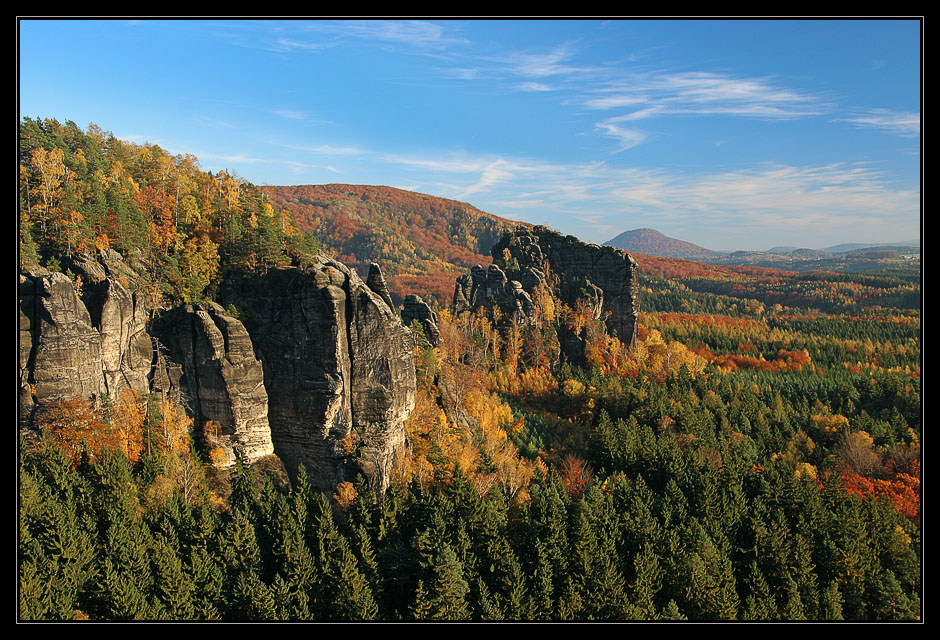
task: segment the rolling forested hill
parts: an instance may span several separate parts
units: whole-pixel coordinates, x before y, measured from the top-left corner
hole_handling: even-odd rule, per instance
[[[290,210],[301,230],[313,232],[324,249],[334,253],[339,260],[365,274],[370,262],[378,262],[382,267],[394,300],[398,302],[409,293],[433,297],[442,308],[448,306],[453,295],[455,278],[475,264],[487,265],[491,260],[489,250],[505,230],[515,227],[517,223],[484,212],[466,203],[383,186],[330,184],[316,185],[263,187],[277,208]]]

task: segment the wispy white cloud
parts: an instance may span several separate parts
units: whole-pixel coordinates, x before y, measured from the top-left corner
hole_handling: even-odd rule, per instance
[[[747,248],[734,242],[746,242],[745,233],[775,238],[786,232],[804,235],[803,245],[843,239],[862,229],[888,237],[917,234],[920,193],[915,189],[893,185],[889,176],[866,165],[834,164],[819,166],[770,165],[744,170],[692,174],[664,170],[614,168],[602,162],[562,164],[506,157],[492,158],[458,154],[440,157],[385,157],[385,161],[421,169],[434,193],[468,201],[499,216],[507,211],[529,211],[536,216],[551,216],[551,223],[560,226],[567,215],[569,229],[580,229],[594,241],[602,241],[622,230],[619,218],[626,215],[632,223],[655,227],[697,224],[699,229],[723,230],[725,246],[715,248]]]
[[[279,37],[266,41],[262,46],[270,51],[281,52],[292,52],[296,51],[317,52],[333,47],[332,43],[317,41],[306,41],[296,38]]]
[[[647,102],[647,98],[638,96],[621,94],[617,95],[591,99],[586,102],[587,106],[593,109],[606,109],[624,107],[630,107],[643,104]]]
[[[811,167],[773,166],[761,169],[694,176],[671,175],[660,173],[646,177],[638,174],[632,184],[612,190],[611,196],[627,206],[678,213],[685,217],[694,215],[699,222],[728,228],[745,227],[770,233],[799,228],[816,233],[838,229],[848,232],[854,225],[883,226],[887,232],[893,226],[911,228],[917,224],[920,194],[914,189],[895,188],[889,185],[886,176],[865,166],[833,164]]]
[[[918,137],[921,132],[921,118],[920,113],[912,112],[897,112],[885,109],[874,109],[866,113],[838,119],[835,121],[851,123],[861,128],[873,128],[880,129],[906,137]]]
[[[516,52],[509,55],[505,60],[510,70],[517,75],[540,78],[578,73],[582,73],[589,70],[589,67],[571,64],[570,62],[576,53],[572,44],[566,43],[545,52]]]
[[[373,20],[357,21],[347,20],[327,21],[317,20],[313,21],[297,21],[250,23],[256,33],[261,33],[256,45],[272,51],[285,53],[298,52],[317,53],[337,46],[344,41],[355,40],[406,47],[415,50],[442,50],[454,45],[466,44],[466,40],[456,35],[450,23],[439,23],[417,20]],[[244,32],[238,32],[239,24],[227,24],[231,30],[225,36],[232,38],[232,33],[237,33],[239,37],[238,43],[244,46],[256,41],[248,38]]]
[[[536,82],[526,82],[518,85],[519,90],[530,92],[541,92],[552,91],[555,89],[547,84]]]
[[[234,129],[238,128],[237,126],[228,122],[207,116],[203,115],[198,115],[194,118],[201,123],[212,127],[219,128]]]
[[[415,47],[438,48],[467,42],[462,38],[455,35],[442,24],[416,20],[387,20],[385,21],[358,21],[334,23],[337,33],[373,40],[397,43]]]
[[[637,120],[655,116],[678,115],[730,115],[772,120],[800,118],[823,113],[827,109],[824,99],[813,94],[779,86],[768,78],[738,78],[724,74],[705,72],[680,72],[676,73],[653,73],[628,75],[611,82],[605,87],[593,90],[607,95],[585,99],[585,105],[592,109],[604,110],[630,108],[637,109],[622,117]]]
[[[506,199],[502,200],[491,200],[490,203],[501,208],[520,209],[529,209],[542,206],[544,205],[544,201],[540,199]]]
[[[619,141],[619,147],[618,151],[623,151],[637,146],[642,143],[647,139],[647,135],[640,130],[627,128],[620,126],[618,122],[629,119],[629,117],[613,118],[596,123],[598,128],[605,132],[605,134],[613,137]]]
[[[260,164],[273,162],[272,160],[243,154],[220,154],[203,152],[197,154],[201,160],[230,163],[234,165],[243,164]]]
[[[483,70],[480,68],[459,68],[456,67],[452,68],[445,68],[441,70],[442,74],[451,76],[458,79],[465,80],[474,80],[480,78]]]
[[[333,145],[328,144],[316,145],[298,145],[282,144],[283,148],[314,153],[322,155],[339,156],[360,156],[372,153],[367,149],[355,146]]]

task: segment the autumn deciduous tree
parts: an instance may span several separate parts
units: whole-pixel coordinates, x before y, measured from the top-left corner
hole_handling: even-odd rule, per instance
[[[104,450],[123,449],[122,439],[118,431],[103,421],[99,413],[87,398],[73,398],[50,403],[43,408],[38,419],[38,425],[43,432],[48,434],[68,453],[74,464],[78,464],[83,449],[93,456],[100,454]]]
[[[143,402],[138,393],[130,388],[125,388],[120,393],[118,401],[115,405],[112,417],[112,423],[122,444],[122,450],[132,463],[137,461],[143,448],[143,435],[146,418],[143,408]]]
[[[881,458],[874,450],[874,442],[871,436],[864,431],[855,431],[846,435],[839,449],[839,454],[847,472],[869,477],[876,475],[882,469]]]
[[[569,495],[574,498],[580,498],[590,485],[593,478],[593,471],[590,466],[581,458],[573,454],[568,454],[564,459],[559,469],[561,479]]]

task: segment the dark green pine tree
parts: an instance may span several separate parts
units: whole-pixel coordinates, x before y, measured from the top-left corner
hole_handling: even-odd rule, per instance
[[[193,587],[193,599],[194,617],[199,620],[217,620],[221,618],[220,606],[222,606],[223,598],[222,590],[224,582],[224,574],[216,556],[206,547],[200,546],[191,551],[186,569],[192,577]]]
[[[363,576],[377,603],[381,602],[383,598],[382,589],[382,577],[378,558],[371,539],[365,526],[359,525],[352,530],[351,543],[352,548]]]
[[[244,464],[239,458],[230,472],[231,493],[229,501],[229,505],[232,512],[239,511],[253,523],[256,521],[256,515],[260,507],[259,495],[255,473],[250,466]]]
[[[819,619],[824,620],[843,620],[842,611],[842,597],[836,582],[831,582],[823,591],[821,596],[819,612]]]
[[[482,561],[484,567],[488,566],[489,571],[483,572],[496,595],[497,601],[505,619],[512,620],[524,619],[529,614],[529,603],[523,570],[509,543],[504,537],[500,536],[489,541],[486,554]]]
[[[419,580],[417,586],[413,602],[409,609],[410,614],[412,619],[422,621],[427,620],[431,620],[432,610],[432,602],[424,586],[423,580]]]
[[[148,597],[133,580],[130,576],[115,568],[110,559],[106,557],[102,571],[100,597],[102,605],[97,611],[98,615],[107,620],[151,620],[155,618],[157,610],[150,601]]]
[[[263,599],[270,596],[265,585],[260,579],[259,574],[262,569],[261,554],[254,527],[242,511],[235,511],[222,531],[219,547],[224,576],[223,587],[224,600],[222,604],[223,618],[236,620],[265,619],[274,619],[276,612],[268,607]],[[249,600],[256,595],[260,598],[257,608]]]
[[[21,559],[30,566],[25,575],[31,584],[40,579],[48,586],[48,590],[32,588],[29,593],[46,595],[28,604],[26,608],[30,615],[43,619],[71,619],[76,609],[87,613],[98,567],[95,563],[97,532],[87,499],[87,487],[77,473],[69,468],[68,461],[54,455],[52,459],[39,461],[39,473],[34,473],[32,487],[20,495],[26,499],[20,506],[20,515],[29,531],[26,547],[21,543]],[[32,469],[27,465],[24,470],[24,475]]]
[[[809,526],[801,519],[796,528],[795,540],[793,541],[790,565],[790,576],[795,582],[802,604],[803,613],[806,619],[813,620],[819,619],[819,593],[817,577],[812,559],[812,533]]]
[[[25,621],[47,619],[52,610],[52,601],[51,586],[40,573],[39,564],[41,556],[41,550],[33,549],[21,554],[19,569],[19,618]],[[21,543],[20,550],[27,549],[30,545]]]
[[[745,583],[746,589],[745,607],[743,613],[743,619],[753,621],[768,621],[778,619],[777,605],[769,587],[756,561],[752,560]]]
[[[276,572],[285,582],[292,592],[306,592],[312,587],[316,577],[316,568],[311,553],[307,547],[302,523],[306,521],[305,507],[302,501],[294,500],[292,505],[284,499],[280,499],[271,519],[265,521],[265,529],[269,530],[269,538],[272,543],[272,572]]]
[[[701,526],[695,523],[696,535],[696,544],[687,564],[688,585],[686,599],[689,605],[689,615],[693,620],[735,620],[738,615],[739,600],[736,591],[735,580],[731,563],[726,553],[712,541]]]
[[[547,562],[553,582],[552,592],[557,594],[556,590],[561,583],[562,577],[568,574],[567,495],[557,475],[553,472],[550,477],[532,485],[530,489],[531,498],[524,524],[523,544],[520,550],[528,573],[532,573],[539,562]]]
[[[920,619],[920,599],[914,594],[913,596],[906,593],[891,570],[885,569],[878,577],[873,589],[875,597],[872,612],[877,620],[890,620],[895,621]]]
[[[271,589],[252,571],[246,571],[238,574],[233,584],[230,594],[228,619],[237,620],[258,620],[265,621],[278,619],[278,609]]]
[[[786,600],[783,607],[782,618],[788,621],[798,621],[807,619],[804,610],[804,608],[797,583],[792,577],[788,577],[786,584]]]
[[[663,571],[660,565],[658,556],[651,544],[647,544],[643,550],[635,556],[634,565],[636,577],[633,584],[632,593],[632,599],[635,610],[634,614],[637,618],[645,620],[654,620],[659,617],[655,602],[662,586]]]
[[[875,561],[869,542],[869,533],[861,514],[861,508],[857,499],[851,498],[840,503],[834,513],[834,528],[829,557],[834,561],[835,575],[840,584],[843,597],[843,616],[850,620],[864,620],[868,618],[869,587]]]
[[[588,503],[588,499],[597,500],[589,495],[599,491],[593,487],[582,501],[577,514],[571,539],[571,567],[583,608],[581,614],[588,619],[601,620],[625,619],[629,617],[628,599],[624,586],[624,578],[618,567],[618,557],[613,538],[609,533],[595,529],[592,521],[594,515]]]
[[[661,619],[669,621],[680,621],[689,619],[683,614],[682,614],[674,600],[670,600],[664,608]]]
[[[312,536],[315,543],[315,557],[317,570],[315,582],[311,590],[312,612],[317,618],[341,620],[370,620],[378,617],[378,608],[367,580],[359,568],[358,561],[347,540],[337,529],[332,519],[331,506],[323,496],[318,496],[318,503],[314,508],[314,514],[311,522]]]
[[[532,605],[529,619],[544,621],[553,619],[555,611],[553,578],[551,562],[541,542],[536,542],[536,563],[531,580]]]
[[[97,596],[99,611],[104,618],[118,620],[145,620],[155,618],[156,612],[151,594],[154,586],[154,574],[151,562],[151,536],[148,528],[135,520],[114,520],[108,531],[106,551],[103,561],[103,569]]]
[[[502,609],[496,601],[485,582],[481,578],[477,578],[475,585],[475,593],[474,597],[476,604],[474,618],[486,621],[500,621],[505,619],[505,615]]]
[[[435,620],[464,620],[469,619],[470,613],[467,602],[469,587],[463,576],[462,567],[450,545],[445,543],[439,552],[431,569],[431,579],[427,587],[430,600],[430,607],[426,619]]]
[[[193,602],[193,584],[191,576],[186,572],[174,542],[159,534],[154,548],[155,554],[155,592],[168,619],[179,621],[195,620],[195,608]]]
[[[312,616],[309,609],[309,600],[306,592],[292,588],[278,573],[271,585],[270,589],[277,611],[277,620],[303,621],[311,620]]]

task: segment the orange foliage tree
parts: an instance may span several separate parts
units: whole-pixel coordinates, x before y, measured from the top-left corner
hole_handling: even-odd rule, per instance
[[[44,406],[38,418],[38,425],[43,433],[48,433],[52,438],[72,459],[74,464],[78,465],[83,449],[93,457],[105,450],[123,449],[123,442],[119,432],[103,421],[100,413],[87,398],[73,398],[53,402]]]
[[[143,447],[143,435],[146,418],[143,408],[142,400],[137,392],[130,388],[125,388],[120,392],[118,401],[115,405],[112,417],[112,424],[121,443],[121,449],[132,463],[138,460]]]

